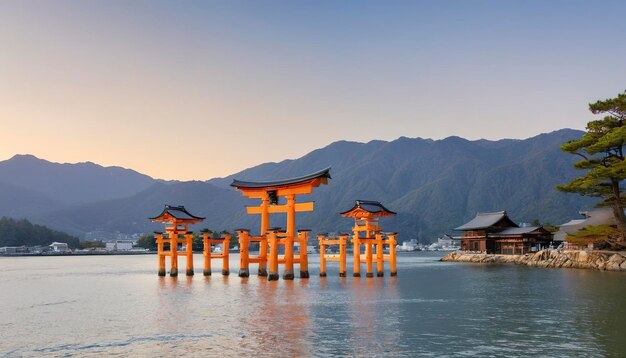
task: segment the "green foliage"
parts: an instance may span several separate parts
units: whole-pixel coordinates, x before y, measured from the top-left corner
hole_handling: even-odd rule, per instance
[[[106,247],[105,246],[105,244],[100,240],[98,240],[90,241],[87,240],[85,241],[80,242],[80,248],[83,249],[102,248]]]
[[[607,240],[612,241],[616,241],[621,235],[618,229],[613,226],[606,225],[590,226],[585,227],[578,231],[574,233],[569,234],[566,238],[567,241],[573,244],[582,245],[586,245],[589,243],[595,243]]]
[[[137,242],[136,246],[141,247],[152,250],[157,250],[157,247],[156,240],[153,234],[145,234],[140,237],[137,241]]]
[[[606,225],[599,225],[595,226],[589,225],[574,233],[569,234],[568,236],[579,238],[602,237],[610,237],[614,236],[619,235],[618,231],[614,226]]]
[[[0,247],[5,246],[47,246],[54,242],[62,242],[67,243],[70,248],[74,249],[79,247],[80,243],[78,238],[62,232],[52,230],[44,226],[32,224],[26,219],[17,220],[5,217],[0,218]]]

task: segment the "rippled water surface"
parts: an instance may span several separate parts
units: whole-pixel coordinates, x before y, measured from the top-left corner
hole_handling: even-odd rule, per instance
[[[339,278],[337,266],[329,263],[328,278],[318,278],[318,256],[311,256],[311,279],[269,282],[254,275],[244,280],[236,276],[238,257],[231,257],[231,275],[226,277],[216,272],[212,277],[202,277],[201,255],[196,256],[196,276],[172,278],[156,276],[157,256],[101,256],[0,258],[0,355],[13,356],[161,356],[170,355],[201,356],[473,356],[626,356],[626,274],[580,270],[527,268],[518,266],[447,263],[437,262],[438,257],[425,254],[399,255],[398,277],[371,278]],[[214,268],[222,266],[214,261]]]

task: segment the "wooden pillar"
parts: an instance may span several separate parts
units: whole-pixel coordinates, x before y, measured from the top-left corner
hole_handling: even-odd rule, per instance
[[[170,245],[170,277],[178,277],[178,255],[177,251],[178,239],[178,233],[175,221],[174,226],[169,233]]]
[[[293,261],[294,255],[294,240],[296,232],[295,223],[295,195],[291,194],[286,196],[287,200],[287,224],[284,255],[285,261],[283,279],[292,280],[294,279]]]
[[[269,234],[269,247],[270,251],[269,256],[270,254],[269,263],[269,271],[268,280],[270,281],[274,280],[278,280],[279,276],[278,269],[278,249],[277,236],[275,231],[271,231]]]
[[[229,248],[230,244],[231,236],[230,234],[224,234],[224,237],[222,253],[223,257],[222,266],[222,275],[227,276],[229,275]]]
[[[391,234],[388,238],[390,262],[390,276],[397,276],[396,254],[396,244],[397,246],[396,235],[398,234]]]
[[[347,252],[347,245],[348,235],[340,235],[339,239],[340,237],[341,242],[339,246],[340,261],[339,262],[340,267],[339,268],[339,276],[342,277],[346,277],[347,255],[346,250]]]
[[[373,277],[373,258],[372,245],[372,241],[370,237],[368,235],[368,239],[366,241],[366,250],[365,254],[366,258],[366,277]]]
[[[165,276],[166,274],[165,260],[164,249],[163,234],[160,232],[154,232],[157,245],[158,263],[158,276]]]
[[[193,233],[191,232],[186,232],[185,234],[186,248],[186,275],[189,276],[193,276],[194,274],[193,257]]]
[[[210,276],[211,274],[211,244],[209,240],[209,234],[210,233],[207,232],[203,233],[203,252],[204,262],[203,275],[206,276]]]
[[[260,235],[263,237],[267,237],[268,231],[270,228],[269,203],[269,199],[267,193],[265,193],[265,197],[262,199],[261,210],[261,228]],[[258,276],[267,276],[267,256],[268,248],[267,241],[260,241],[259,244],[259,256],[260,258],[258,272]]]
[[[300,262],[299,269],[300,267],[300,278],[309,278],[308,261],[308,231],[299,231],[298,235],[300,246],[299,260]]]
[[[325,235],[318,235],[319,246],[320,254],[320,277],[325,277],[327,276],[326,271],[326,258],[325,254],[326,246],[324,242],[325,238],[326,238]]]
[[[353,277],[361,277],[360,272],[360,241],[358,229],[355,224],[353,239],[353,253],[354,257],[353,268]]]
[[[384,275],[384,249],[383,236],[381,233],[377,233],[376,236],[376,259],[377,277],[383,277]]]
[[[240,262],[239,277],[249,277],[249,230],[238,230],[237,233],[238,233],[240,249]]]

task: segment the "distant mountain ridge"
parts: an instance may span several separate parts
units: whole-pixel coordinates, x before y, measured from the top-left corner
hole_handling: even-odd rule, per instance
[[[399,214],[395,217],[382,219],[382,226],[400,233],[400,239],[418,238],[423,241],[430,241],[473,217],[477,211],[507,210],[513,220],[529,222],[535,219],[559,224],[577,216],[579,210],[593,206],[593,199],[557,192],[554,185],[566,182],[578,174],[573,165],[576,158],[559,150],[560,144],[581,136],[583,132],[569,129],[564,129],[522,140],[471,141],[458,137],[450,137],[440,140],[402,137],[390,142],[377,140],[366,143],[337,141],[297,159],[259,165],[224,178],[217,178],[202,182],[161,182],[127,169],[109,169],[112,180],[102,184],[102,168],[75,167],[81,176],[80,188],[54,196],[44,189],[44,195],[36,200],[40,181],[31,179],[20,185],[26,203],[17,210],[18,214],[57,229],[79,234],[96,229],[131,233],[158,230],[161,226],[148,222],[147,217],[159,213],[165,203],[185,205],[192,213],[207,217],[206,222],[195,226],[231,230],[243,226],[258,231],[259,217],[245,215],[244,205],[255,205],[229,186],[233,179],[259,181],[297,177],[330,166],[332,178],[328,185],[317,188],[310,198],[316,202],[315,212],[299,214],[298,226],[324,232],[342,232],[350,230],[351,221],[338,215],[341,211],[349,209],[356,199],[377,200]],[[15,186],[19,184],[5,180],[10,173],[5,162],[0,162],[0,215],[15,216],[2,205],[3,181]],[[108,186],[108,198],[102,200],[103,195],[90,193],[88,187]],[[66,197],[73,198],[47,210],[44,206],[59,202]],[[284,217],[279,217],[271,225],[284,226]],[[127,195],[118,189],[119,185],[126,185]],[[46,170],[40,168],[40,177],[46,178]],[[82,170],[93,170],[89,177]],[[30,204],[33,214],[27,215]]]
[[[37,192],[48,198],[57,202],[62,205],[68,205],[79,204],[125,197],[146,189],[156,181],[152,178],[129,169],[118,167],[104,167],[90,162],[71,164],[54,163],[29,155],[16,155],[10,159],[0,162],[0,181],[13,185],[32,192]]]

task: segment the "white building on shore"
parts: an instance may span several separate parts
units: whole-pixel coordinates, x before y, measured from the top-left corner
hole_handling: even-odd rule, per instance
[[[55,242],[53,242],[53,243],[49,245],[50,249],[54,252],[69,252],[70,250],[67,243]]]

